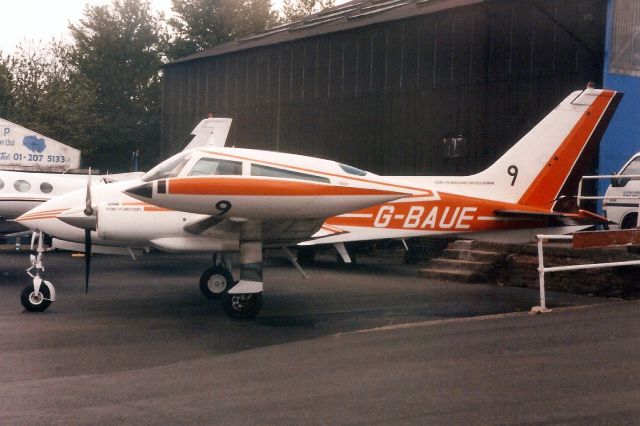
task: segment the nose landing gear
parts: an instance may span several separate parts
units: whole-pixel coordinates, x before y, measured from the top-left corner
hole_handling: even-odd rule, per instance
[[[38,242],[36,250],[36,255],[30,255],[31,267],[27,269],[27,273],[32,279],[32,284],[27,286],[22,290],[20,298],[22,304],[27,311],[32,312],[42,312],[46,310],[55,299],[55,289],[51,282],[43,280],[41,275],[44,270],[42,262],[44,252],[43,233],[40,231],[32,237],[37,238]],[[34,273],[30,272],[34,269]]]

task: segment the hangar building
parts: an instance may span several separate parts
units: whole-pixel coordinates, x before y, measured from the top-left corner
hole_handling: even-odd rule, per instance
[[[600,174],[608,174],[618,170],[632,155],[640,150],[640,3],[636,0],[609,0],[608,4],[604,74],[604,87],[624,92],[624,96],[602,140],[599,167]],[[602,196],[609,182],[601,181],[599,191]]]
[[[162,133],[161,152],[167,156],[183,146],[195,124],[209,114],[234,118],[228,145],[291,152],[329,158],[383,174],[468,174],[482,170],[494,161],[571,91],[584,88],[589,81],[602,86],[607,0],[357,0],[324,11],[301,20],[176,60],[164,67]]]

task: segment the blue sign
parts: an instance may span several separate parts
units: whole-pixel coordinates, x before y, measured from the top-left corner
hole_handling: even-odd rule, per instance
[[[38,138],[34,135],[30,135],[23,138],[23,145],[28,149],[33,152],[41,153],[47,148],[45,143],[44,138]]]

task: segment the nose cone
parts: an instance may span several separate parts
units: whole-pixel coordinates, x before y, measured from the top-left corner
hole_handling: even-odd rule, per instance
[[[46,224],[55,221],[59,214],[67,209],[53,209],[45,202],[21,215],[15,221],[24,226],[36,230],[45,230]]]
[[[147,201],[153,198],[153,182],[149,182],[141,185],[130,188],[124,191],[124,193],[132,197],[143,201]]]

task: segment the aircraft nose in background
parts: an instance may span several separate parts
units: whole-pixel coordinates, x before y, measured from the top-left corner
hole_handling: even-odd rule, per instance
[[[46,202],[32,209],[15,219],[16,222],[31,229],[38,229],[42,230],[42,226],[44,222],[50,219],[55,219],[58,214],[65,210],[65,209],[52,210],[45,207]]]
[[[148,199],[152,199],[153,189],[153,182],[149,182],[126,190],[125,189],[124,193],[138,199],[143,198]]]

